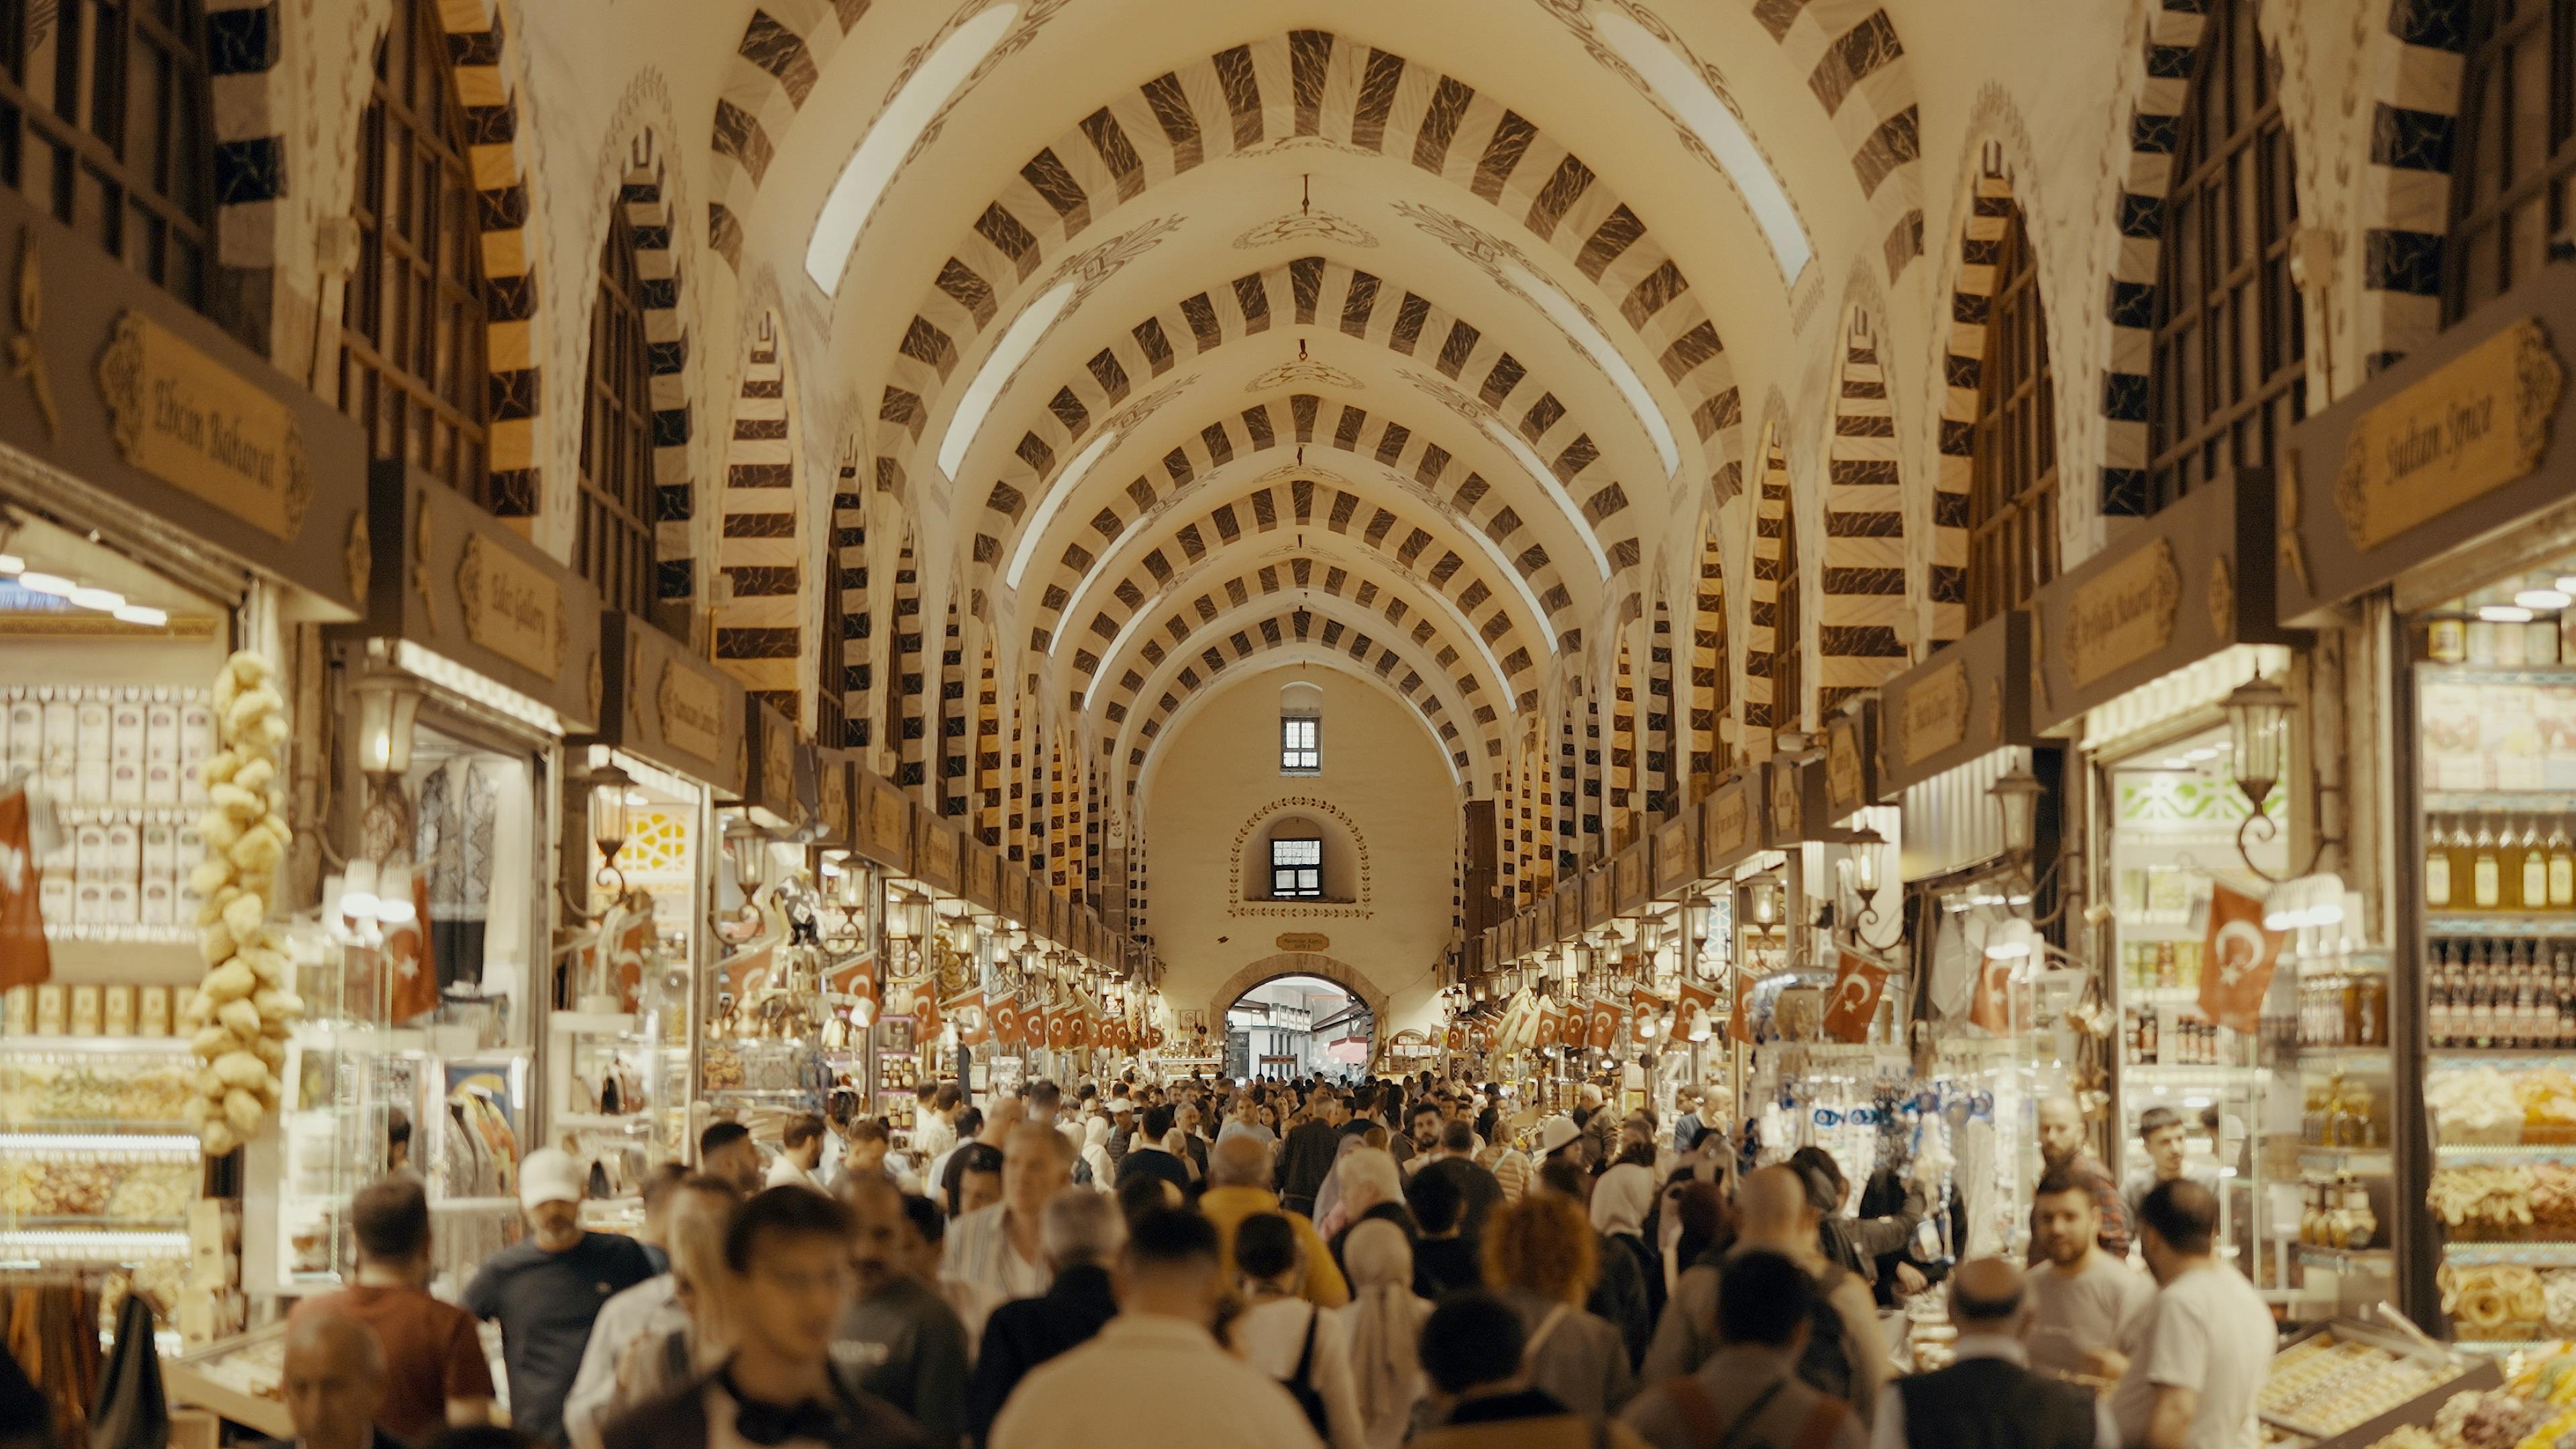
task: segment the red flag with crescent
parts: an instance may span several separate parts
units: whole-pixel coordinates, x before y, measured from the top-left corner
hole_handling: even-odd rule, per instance
[[[1629,1039],[1634,1044],[1648,1046],[1654,1045],[1662,1033],[1663,1020],[1670,1003],[1643,989],[1632,992]]]
[[[960,995],[944,1005],[949,1018],[957,1026],[959,1044],[966,1046],[984,1045],[990,1038],[990,1027],[984,992],[974,991]]]
[[[2011,1034],[2014,1029],[2014,970],[2025,958],[1992,958],[1978,948],[1975,960],[1977,975],[1968,1015],[1969,1021],[1998,1036]]]
[[[915,1039],[923,1051],[939,1035],[943,1022],[934,983],[926,980],[916,990],[913,1006]]]
[[[1834,983],[1822,1021],[1822,1030],[1827,1036],[1849,1044],[1862,1044],[1876,1015],[1890,974],[1880,963],[1853,952],[1841,952],[1841,971]]]
[[[1619,1042],[1619,1008],[1607,1000],[1595,1000],[1589,1007],[1586,1038],[1589,1046],[1596,1050],[1612,1050]]]
[[[992,1000],[987,1008],[992,1038],[996,1045],[1006,1049],[1019,1047],[1025,1040],[1025,1023],[1022,1005],[1016,992]]]
[[[1679,988],[1672,1031],[1674,1039],[1687,1044],[1705,1041],[1716,1029],[1716,994],[1705,986],[1685,982]]]
[[[1559,1045],[1565,1019],[1564,1010],[1556,1001],[1551,998],[1543,1001],[1539,1009],[1536,1037],[1533,1045],[1540,1050]]]
[[[1072,1045],[1075,1024],[1072,1010],[1068,1007],[1049,1007],[1044,1013],[1046,1045],[1051,1048],[1062,1049]]]
[[[2198,1001],[2203,1013],[2217,1023],[2244,1034],[2258,1030],[2261,1004],[2271,985],[2286,935],[2263,928],[2263,903],[2223,885],[2213,884]]]
[[[1750,1021],[1750,1004],[1754,982],[1749,972],[1739,968],[1736,972],[1731,1006],[1726,1031],[1731,1039],[1749,1045],[1755,1043]]]

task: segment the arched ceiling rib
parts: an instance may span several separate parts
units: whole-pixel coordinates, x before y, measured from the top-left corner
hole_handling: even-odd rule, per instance
[[[1555,381],[1550,358],[1523,356],[1507,347],[1490,319],[1480,326],[1373,271],[1315,254],[1231,277],[1118,326],[1094,331],[1102,346],[1050,344],[1049,356],[1070,356],[1060,376],[1041,376],[1028,366],[983,421],[979,441],[957,473],[968,497],[986,477],[997,477],[987,501],[996,514],[1013,514],[1016,498],[1032,493],[1054,459],[1074,457],[1136,393],[1230,345],[1264,337],[1281,344],[1290,330],[1320,329],[1317,344],[1360,343],[1376,358],[1455,385],[1432,393],[1476,424],[1490,423],[1515,434],[1545,477],[1573,487],[1578,475],[1613,455],[1652,468],[1650,447],[1632,418],[1583,409],[1587,393]],[[1362,378],[1309,355],[1303,334],[1297,352],[1255,375],[1245,386],[1265,390],[1299,384],[1357,389]],[[947,452],[957,442],[958,418],[935,430],[916,412],[906,425],[916,441]],[[1510,490],[1520,482],[1508,474],[1496,481]],[[1009,525],[988,517],[987,533]],[[1596,421],[1615,431],[1596,439]]]
[[[1483,475],[1425,430],[1352,404],[1330,403],[1316,394],[1299,393],[1218,416],[1193,429],[1164,430],[1172,445],[1117,493],[1098,485],[1118,474],[1108,466],[1131,451],[1123,443],[1089,471],[1088,515],[1069,507],[1055,512],[1040,557],[1061,537],[1065,541],[1051,573],[1030,572],[1019,591],[1025,612],[1035,581],[1045,577],[1029,619],[1031,647],[1044,652],[1051,642],[1051,617],[1070,604],[1083,576],[1135,526],[1160,511],[1178,508],[1195,483],[1256,454],[1280,452],[1276,470],[1294,474],[1294,452],[1301,447],[1347,453],[1415,481],[1414,497],[1376,497],[1319,483],[1314,477],[1285,477],[1236,501],[1234,517],[1212,511],[1208,521],[1221,541],[1243,531],[1313,523],[1385,536],[1409,513],[1431,514],[1397,536],[1405,563],[1438,540],[1436,515],[1446,513],[1449,529],[1474,529],[1492,549],[1460,539],[1435,557],[1431,568],[1443,578],[1466,570],[1487,571],[1496,557],[1508,560],[1512,574],[1489,585],[1525,590],[1568,650],[1579,647],[1581,612],[1562,570],[1519,512],[1498,497]],[[1583,501],[1595,524],[1619,520],[1628,503],[1618,484],[1609,482]],[[1632,536],[1614,544],[1613,558],[1633,563],[1637,544]],[[989,549],[979,537],[978,558],[999,558],[1006,545],[996,537]],[[1598,598],[1598,580],[1584,579],[1583,604]],[[1448,442],[1467,445],[1452,429]]]
[[[942,263],[905,333],[883,410],[935,413],[963,358],[1013,309],[1002,306],[1101,218],[1210,160],[1309,139],[1354,157],[1395,158],[1494,208],[1551,263],[1462,222],[1445,239],[1510,287],[1589,293],[1582,311],[1622,348],[1659,373],[1681,402],[1672,417],[1732,409],[1733,377],[1715,326],[1680,267],[1611,185],[1522,114],[1460,79],[1368,45],[1311,29],[1276,35],[1193,60],[1123,92],[1028,158]],[[1649,425],[1686,437],[1698,430],[1666,419],[1667,400],[1648,394]]]

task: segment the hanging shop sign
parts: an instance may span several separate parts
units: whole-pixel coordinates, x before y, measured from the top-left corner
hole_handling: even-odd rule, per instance
[[[814,769],[811,744],[801,739],[793,721],[764,699],[746,693],[746,735],[749,746],[747,779],[742,801],[754,821],[768,830],[785,833],[805,830],[812,822]]]
[[[2305,636],[2274,623],[2274,490],[2269,473],[2251,470],[2207,483],[2136,526],[2136,530],[2042,589],[2032,607],[2032,725],[2041,734],[2062,730],[2101,704],[2236,644],[2298,644]]]
[[[2556,273],[2544,270],[2292,430],[2278,482],[2278,615],[2293,623],[2318,623],[2322,612],[2463,545],[2495,538],[2570,497],[2564,469],[2547,469],[2553,438],[2576,421],[2561,347],[2576,331],[2576,297]],[[2554,552],[2566,545],[2554,530],[2534,543]]]
[[[1883,795],[1895,796],[1908,787],[2001,748],[2032,743],[2030,712],[2030,635],[2028,614],[2014,609],[1985,622],[1923,663],[1890,681],[1881,690],[1878,788]]]
[[[998,909],[1006,920],[1023,927],[1027,922],[1030,910],[1030,894],[1028,876],[1017,864],[1000,860],[997,855],[997,872]]]
[[[1330,950],[1330,937],[1324,933],[1304,932],[1285,932],[1277,935],[1274,940],[1274,948],[1281,952],[1304,953],[1321,953]]]
[[[1766,816],[1764,841],[1772,849],[1793,849],[1806,842],[1822,838],[1832,819],[1825,798],[1824,769],[1815,762],[1774,759],[1768,763],[1765,773]]]
[[[1766,765],[1751,764],[1720,785],[1703,801],[1703,871],[1713,874],[1729,870],[1762,847],[1766,838],[1767,790]]]
[[[1582,878],[1579,874],[1572,879],[1562,881],[1552,899],[1554,940],[1558,942],[1570,941],[1581,934],[1585,926],[1583,906]]]
[[[13,301],[0,307],[8,376],[0,379],[0,443],[304,591],[300,617],[338,623],[364,611],[373,558],[364,429],[224,333],[218,327],[10,190],[0,195],[0,277]]]
[[[589,583],[430,474],[394,462],[374,464],[367,543],[372,552],[366,573],[366,604],[359,633],[411,642],[553,710],[567,735],[593,734],[601,721],[609,666],[602,649],[603,611]]]
[[[813,829],[810,843],[826,849],[848,849],[856,842],[854,773],[856,754],[838,749],[815,748],[812,752],[815,774]]]
[[[860,855],[899,873],[909,873],[913,865],[911,800],[893,781],[863,768],[856,782],[856,835],[853,846]]]
[[[1625,912],[1643,905],[1652,897],[1654,886],[1654,874],[1652,866],[1653,836],[1638,839],[1612,859],[1608,871],[1611,909],[1616,912]]]
[[[1654,893],[1660,896],[1674,892],[1696,880],[1700,872],[1700,813],[1691,809],[1659,824],[1654,837],[1651,879]]]
[[[944,818],[915,801],[915,846],[912,874],[926,885],[951,894],[957,894],[963,886],[961,857],[962,837]]]
[[[1826,721],[1821,775],[1825,818],[1832,822],[1846,821],[1860,810],[1880,803],[1877,790],[1877,735],[1879,703],[1875,697],[1862,696]]]
[[[998,911],[1002,908],[1001,867],[998,852],[978,841],[968,841],[965,848],[963,896],[972,904],[989,911]]]
[[[1581,904],[1580,924],[1587,929],[1605,924],[1614,915],[1612,894],[1611,861],[1598,861],[1586,869],[1580,878]]]
[[[744,748],[746,714],[741,684],[648,621],[616,610],[601,614],[601,652],[605,669],[597,741],[714,787],[725,798],[739,798],[745,786],[747,759]]]

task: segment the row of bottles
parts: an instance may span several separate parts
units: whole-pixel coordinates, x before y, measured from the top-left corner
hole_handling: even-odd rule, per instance
[[[2552,615],[2522,609],[2523,619],[2435,618],[2428,623],[2426,640],[2427,654],[2434,662],[2508,668],[2550,666],[2564,659],[2576,660],[2576,609]]]
[[[2436,940],[2429,978],[2428,1021],[2430,1044],[2437,1048],[2576,1049],[2576,949],[2561,945],[2552,953],[2533,940]]]
[[[2551,820],[2544,839],[2542,818],[2534,816],[2517,823],[2513,816],[2434,816],[2428,821],[2423,875],[2427,907],[2433,910],[2504,910],[2534,912],[2576,912],[2576,843],[2563,819]]]
[[[2307,1245],[2359,1251],[2374,1246],[2378,1235],[2378,1219],[2365,1186],[2350,1173],[2338,1173],[2331,1182],[2315,1181],[2302,1182],[2303,1201],[2299,1225],[2299,1240]]]
[[[2149,1008],[2128,1008],[2124,1013],[2125,1060],[2132,1065],[2157,1066],[2212,1066],[2241,1064],[2239,1034],[2204,1019],[2185,1017],[2172,1008]]]
[[[2383,1096],[2361,1079],[2336,1073],[2322,1080],[2312,1075],[2305,1080],[2301,1140],[2304,1145],[2337,1148],[2375,1149],[2387,1145],[2387,1107]]]
[[[2387,974],[2380,971],[2346,971],[2302,976],[2299,989],[2298,1044],[2310,1047],[2381,1047],[2389,1045],[2388,1022],[2389,988]]]
[[[2197,988],[2200,983],[2204,943],[2199,940],[2131,940],[2122,942],[2123,982],[2127,990]]]

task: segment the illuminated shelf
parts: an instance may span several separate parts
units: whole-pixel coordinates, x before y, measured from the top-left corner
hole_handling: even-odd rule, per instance
[[[2445,1162],[2505,1162],[2510,1161],[2576,1163],[2576,1144],[2534,1144],[2504,1145],[2460,1144],[2435,1146],[2436,1157]]]
[[[70,1153],[85,1156],[178,1157],[192,1159],[201,1155],[200,1139],[193,1131],[124,1133],[85,1131],[40,1131],[0,1130],[0,1154]]]
[[[2426,814],[2564,814],[2576,812],[2576,792],[2558,791],[2428,791],[2422,795]]]
[[[0,1230],[0,1260],[64,1261],[69,1260],[131,1262],[185,1258],[190,1251],[188,1236],[184,1231],[50,1230]]]
[[[2305,1070],[2350,1070],[2354,1068],[2375,1068],[2384,1072],[2390,1068],[2392,1059],[2390,1047],[2359,1047],[2303,1046],[2295,1049],[2298,1068]]]
[[[2425,925],[2427,936],[2435,937],[2576,938],[2576,913],[2535,913],[2486,911],[2462,914],[2451,912],[2427,915]]]
[[[2576,1059],[2576,1049],[2432,1047],[2428,1051],[2429,1061],[2436,1067],[2466,1068],[2482,1066],[2503,1070],[2530,1069],[2564,1066]]]
[[[2576,1264],[2576,1242],[2461,1242],[2443,1244],[2446,1261],[2464,1265],[2514,1264],[2561,1265]]]
[[[2385,1273],[2393,1271],[2394,1259],[2393,1250],[2384,1248],[2349,1249],[2303,1244],[2297,1247],[2297,1259],[2302,1265],[2337,1270],[2365,1270]]]
[[[2364,1175],[2385,1175],[2394,1170],[2390,1148],[2343,1148],[2304,1144],[2299,1151],[2300,1166],[2303,1171],[2346,1171]]]

